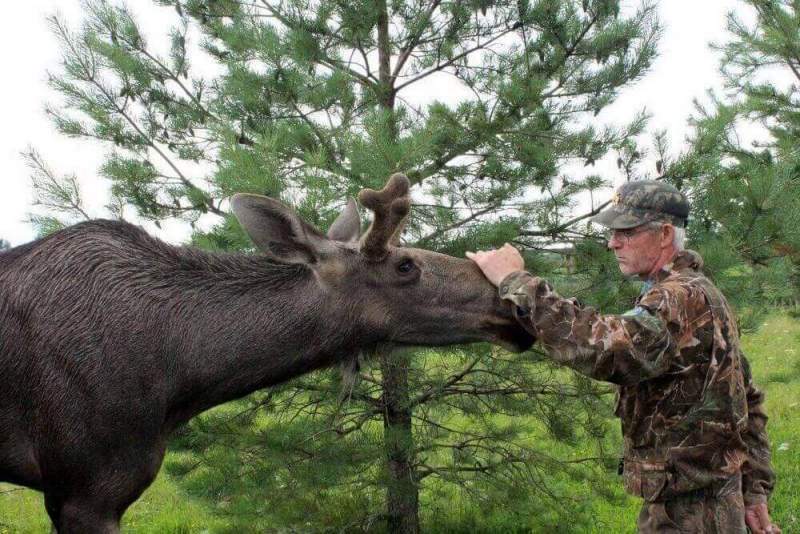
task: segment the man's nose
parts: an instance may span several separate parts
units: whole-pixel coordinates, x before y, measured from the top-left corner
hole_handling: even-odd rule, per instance
[[[616,238],[614,234],[612,232],[612,235],[608,237],[607,244],[607,248],[611,250],[615,250],[621,248],[622,244],[620,240]]]

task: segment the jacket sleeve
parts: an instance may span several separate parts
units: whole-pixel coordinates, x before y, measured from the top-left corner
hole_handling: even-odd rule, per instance
[[[677,352],[677,342],[681,332],[681,321],[675,312],[684,296],[663,289],[652,290],[643,296],[637,307],[621,315],[603,315],[590,307],[583,307],[574,300],[561,298],[547,282],[526,272],[516,272],[502,280],[499,288],[500,296],[513,302],[517,307],[517,317],[532,334],[536,336],[553,359],[593,378],[622,385],[630,385],[661,375],[668,370]]]
[[[742,477],[744,500],[747,506],[766,502],[774,487],[775,475],[771,465],[770,445],[766,431],[766,426],[768,418],[763,408],[764,394],[754,386],[749,363],[743,354],[742,359],[748,408],[748,415],[747,426],[743,434],[744,441],[747,446],[747,458],[742,467]]]

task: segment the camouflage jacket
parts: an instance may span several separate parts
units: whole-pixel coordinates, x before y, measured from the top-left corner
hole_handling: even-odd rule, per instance
[[[590,377],[619,385],[616,415],[620,417],[624,442],[624,482],[627,491],[650,501],[713,486],[741,471],[746,504],[765,502],[775,482],[765,428],[767,419],[762,407],[763,394],[753,386],[747,361],[741,353],[736,322],[722,293],[701,273],[702,259],[692,251],[681,252],[655,276],[652,285],[640,295],[633,309],[621,315],[603,315],[591,307],[583,307],[574,300],[560,297],[547,282],[524,271],[511,274],[500,284],[500,296],[515,302],[517,318],[540,342],[553,359]]]

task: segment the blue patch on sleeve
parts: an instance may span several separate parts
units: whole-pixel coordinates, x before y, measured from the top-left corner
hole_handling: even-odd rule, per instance
[[[636,307],[621,314],[626,317],[635,317],[645,315],[651,315],[649,311],[645,308],[640,306],[636,306]]]
[[[664,324],[661,318],[654,314],[649,310],[641,306],[636,306],[636,307],[623,313],[621,317],[631,318],[646,328],[653,331],[657,332],[664,329]]]

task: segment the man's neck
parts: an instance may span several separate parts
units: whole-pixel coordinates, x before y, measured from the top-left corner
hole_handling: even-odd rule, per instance
[[[654,265],[653,269],[644,277],[645,281],[650,281],[654,280],[656,276],[667,264],[671,263],[679,251],[677,251],[674,247],[670,246],[670,247],[663,249],[660,256]]]

